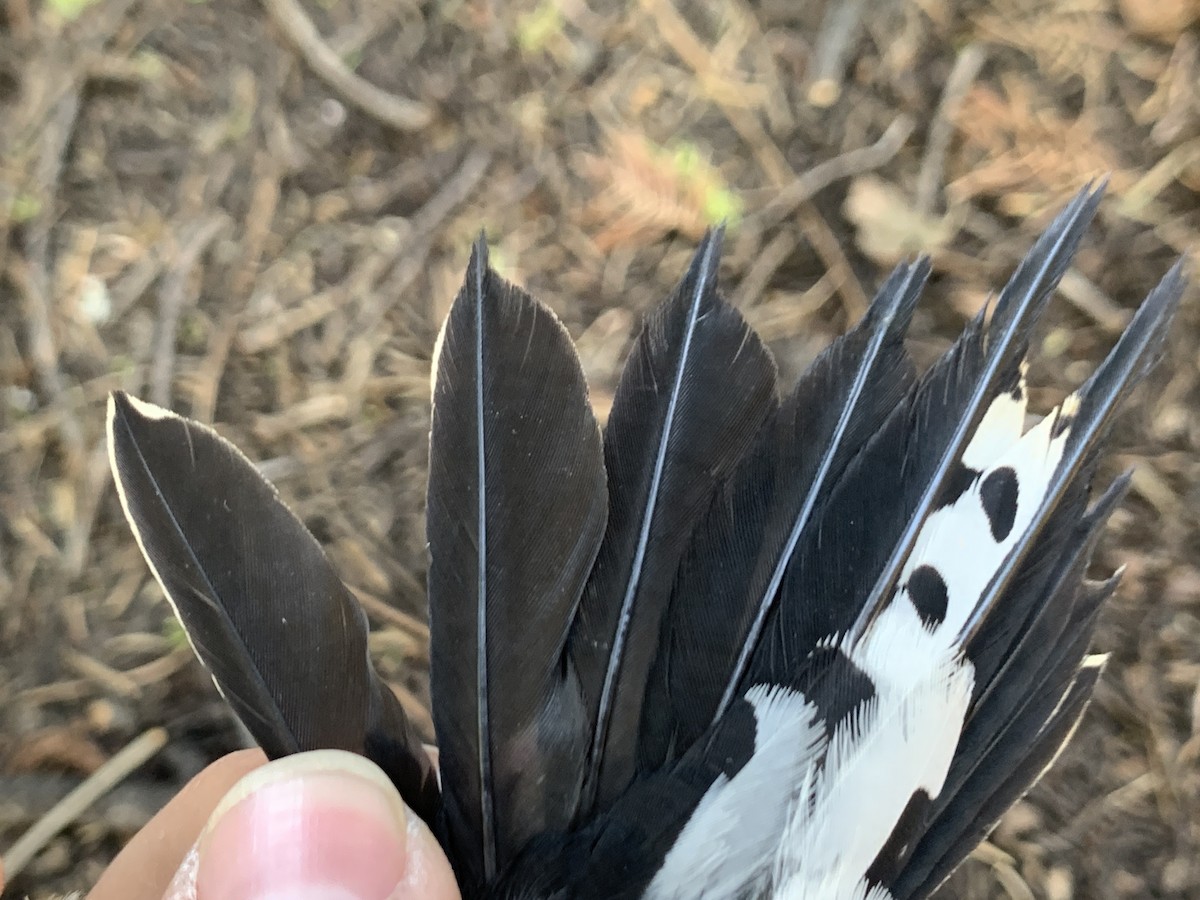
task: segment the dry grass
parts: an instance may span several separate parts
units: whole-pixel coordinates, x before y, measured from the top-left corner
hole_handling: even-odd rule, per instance
[[[1197,35],[1177,28],[1154,40],[1129,32],[1107,0],[875,3],[849,28],[815,4],[578,0],[285,3],[5,0],[0,30],[0,837],[4,847],[147,728],[167,726],[168,746],[45,846],[13,884],[14,897],[85,889],[130,833],[188,776],[242,739],[184,647],[118,513],[101,440],[105,393],[123,387],[215,424],[265,468],[368,605],[379,664],[416,714],[426,700],[422,514],[429,352],[474,237],[486,227],[496,263],[552,305],[576,337],[602,407],[639,316],[672,285],[697,235],[717,218],[731,221],[723,279],[749,317],[767,333],[789,378],[859,311],[883,273],[878,260],[918,243],[936,251],[937,278],[914,329],[920,355],[942,345],[1017,260],[1051,210],[1089,176],[1111,170],[1113,191],[1044,332],[1035,373],[1045,405],[1087,374],[1132,306],[1180,253],[1196,254],[1200,155]],[[1200,418],[1196,351],[1200,313],[1189,293],[1167,361],[1116,431],[1113,468],[1138,463],[1134,494],[1110,527],[1100,564],[1128,570],[1096,639],[1114,657],[1075,745],[955,880],[950,895],[972,899],[1200,897]],[[942,97],[957,49],[985,54],[956,97]]]

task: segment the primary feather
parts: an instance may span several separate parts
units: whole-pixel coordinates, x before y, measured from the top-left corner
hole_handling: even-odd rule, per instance
[[[211,429],[117,391],[109,400],[107,425],[110,460],[121,504],[139,545],[199,658],[210,671],[216,686],[261,747],[273,758],[311,749],[344,749],[370,757],[394,780],[416,813],[433,825],[440,803],[435,775],[417,734],[390,689],[376,674],[367,653],[367,620],[361,607],[335,573],[315,538],[281,501],[276,492],[242,453]]]
[[[902,338],[927,270],[902,267],[885,284],[863,323],[816,361],[777,414],[767,417],[738,468],[718,484],[680,563],[642,706],[638,775],[622,796],[573,831],[534,843],[495,896],[588,897],[603,871],[621,871],[621,889],[606,881],[608,895],[635,897],[917,898],[927,896],[1056,755],[1081,715],[1101,660],[1084,661],[1096,609],[1111,586],[1091,586],[1082,579],[1098,529],[1120,493],[1119,485],[1086,509],[1099,443],[1115,409],[1156,358],[1183,285],[1178,268],[1150,296],[1095,377],[1037,424],[1027,428],[1025,359],[1033,329],[1099,205],[1100,190],[1082,192],[1050,226],[1003,290],[989,320],[981,314],[931,369],[914,381]],[[774,744],[756,698],[765,690],[811,712],[812,740]],[[534,893],[522,893],[523,875],[554,854],[583,861]],[[691,813],[667,827],[658,808],[666,795],[685,798]],[[741,772],[776,772],[768,788]],[[755,822],[773,823],[761,837]]]
[[[564,328],[549,310],[490,270],[482,240],[475,247],[464,284],[441,333],[435,357],[427,516],[430,555],[431,685],[444,788],[443,834],[463,884],[485,884],[534,833],[564,826],[575,809],[586,722],[579,687],[563,675],[560,660],[583,586],[597,552],[606,521],[606,491],[599,430],[589,405],[582,371]]]
[[[1001,293],[989,318],[982,312],[930,369],[918,377],[903,341],[930,264],[897,267],[856,327],[829,346],[779,405],[771,355],[715,288],[721,233],[707,235],[675,293],[649,317],[622,374],[602,444],[571,343],[551,312],[492,272],[480,242],[436,350],[428,514],[432,689],[444,793],[440,810],[406,724],[393,715],[363,653],[335,688],[356,699],[348,711],[310,703],[319,686],[281,680],[287,589],[321,596],[303,634],[318,645],[333,610],[352,621],[336,658],[349,660],[362,628],[316,547],[245,461],[209,431],[118,396],[111,439],[122,498],[143,550],[228,699],[275,754],[319,744],[376,750],[385,734],[392,774],[411,806],[420,802],[454,864],[464,896],[530,900],[919,900],[930,895],[1054,759],[1077,725],[1104,663],[1087,653],[1098,610],[1117,582],[1085,578],[1100,531],[1128,485],[1127,475],[1090,500],[1098,459],[1117,408],[1158,357],[1184,285],[1179,265],[1153,290],[1094,377],[1041,420],[1027,423],[1026,357],[1033,329],[1099,206],[1101,190],[1085,189],[1046,230]],[[267,610],[232,602],[220,568],[227,553],[239,578],[260,578],[259,557],[303,549],[293,580],[270,568]],[[230,511],[209,507],[201,489],[176,484],[207,470],[227,471],[242,490]],[[288,537],[259,545],[256,533]]]
[[[571,639],[571,657],[579,672],[592,721],[581,812],[586,817],[595,801],[607,806],[634,776],[644,693],[670,588],[696,519],[707,506],[714,486],[731,475],[776,404],[776,369],[768,352],[742,318],[717,292],[717,272],[722,233],[708,233],[674,294],[648,318],[622,373],[604,434],[605,466],[609,480],[609,520],[601,550],[586,588]]]

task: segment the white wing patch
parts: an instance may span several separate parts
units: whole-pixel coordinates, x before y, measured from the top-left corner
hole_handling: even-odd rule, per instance
[[[706,793],[644,896],[653,900],[768,896],[775,900],[892,900],[886,888],[868,883],[866,875],[918,790],[935,799],[941,791],[960,737],[973,688],[974,668],[962,655],[960,629],[974,613],[988,584],[1033,521],[1062,458],[1079,401],[1076,394],[1027,432],[1024,366],[1018,388],[995,398],[963,454],[963,464],[976,475],[950,503],[928,516],[900,578],[898,591],[855,645],[833,635],[827,644],[837,647],[872,680],[876,695],[840,722],[827,743],[818,711],[801,693],[777,687],[755,686],[746,695],[757,718],[756,746],[750,761],[732,778],[720,778]]]
[[[972,469],[981,470],[986,468],[1020,438],[1024,431],[1027,408],[1027,361],[1022,361],[1018,382],[1014,391],[1001,393],[992,401],[962,455],[962,463]]]
[[[890,836],[915,791],[922,788],[932,797],[940,792],[960,734],[973,684],[973,668],[948,652],[922,666],[906,684],[881,685],[882,691],[837,726],[820,770],[812,779],[811,797],[800,797],[781,842],[776,864],[775,900],[851,900],[873,896],[863,876]]]
[[[708,789],[643,896],[649,900],[688,900],[742,897],[750,887],[765,885],[792,808],[825,749],[823,730],[816,708],[798,692],[782,687],[754,686],[744,695],[753,707],[756,719],[756,738],[753,756],[732,778],[721,777]]]
[[[998,428],[984,441],[977,436],[970,444],[976,449],[1008,443],[1002,454],[987,461],[977,479],[955,502],[932,513],[921,530],[901,576],[899,592],[866,633],[854,657],[878,686],[898,679],[902,684],[908,672],[924,667],[931,654],[954,649],[961,629],[973,613],[988,583],[1032,522],[1062,457],[1079,401],[1075,394],[1026,433],[1006,442],[1000,428],[1018,427],[1010,394],[1003,413],[985,416],[984,425]]]

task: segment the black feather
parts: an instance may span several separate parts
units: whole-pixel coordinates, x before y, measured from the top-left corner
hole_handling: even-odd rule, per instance
[[[1079,409],[1073,414],[1064,454],[1030,529],[994,576],[978,605],[975,614],[964,627],[965,641],[981,627],[994,603],[1016,573],[1023,559],[1033,546],[1038,533],[1067,490],[1078,482],[1080,474],[1098,442],[1107,432],[1107,426],[1123,400],[1157,361],[1183,290],[1182,261],[1173,267],[1140,306],[1132,321],[1104,362],[1079,392]]]
[[[397,785],[409,806],[432,825],[439,807],[436,780],[419,738],[390,689],[376,674],[367,655],[367,623],[363,610],[333,570],[318,543],[242,453],[209,428],[116,392],[109,401],[108,438],[112,468],[124,511],[146,559],[176,613],[196,653],[210,671],[219,690],[261,747],[273,758],[312,749],[343,749],[364,755],[376,762]]]
[[[566,636],[606,524],[606,491],[599,430],[590,408],[582,371],[565,329],[548,310],[490,270],[482,240],[473,251],[465,283],[447,319],[436,355],[427,521],[430,552],[431,684],[444,790],[444,835],[465,893],[493,878],[533,833],[564,826],[575,807],[587,725],[579,689],[562,664]]]
[[[609,480],[609,524],[584,596],[570,646],[585,692],[593,725],[580,814],[586,815],[597,800],[602,807],[612,801],[634,775],[642,702],[670,589],[694,525],[710,500],[715,485],[731,474],[776,404],[776,374],[773,360],[739,314],[718,296],[716,283],[721,239],[720,231],[706,235],[685,277],[669,299],[649,317],[622,374],[605,431],[605,465]]]
[[[1018,366],[1025,356],[1031,331],[1075,253],[1099,205],[1103,189],[1081,192],[1038,240],[1001,293],[986,332],[976,323],[923,379],[912,407],[901,412],[897,424],[908,448],[898,475],[903,487],[892,512],[903,510],[899,533],[873,534],[871,540],[882,540],[889,550],[882,568],[867,569],[875,579],[848,634],[852,643],[859,639],[890,598],[923,524],[950,484],[964,450],[991,402],[1005,386],[1014,383]],[[884,442],[897,440],[896,432],[879,437]],[[861,481],[858,490],[870,491]]]
[[[864,442],[875,433],[907,393],[915,375],[903,342],[917,300],[930,272],[928,259],[914,265],[898,267],[878,292],[861,324],[829,346],[804,374],[748,460],[715,499],[693,540],[673,593],[643,717],[641,765],[649,771],[669,759],[673,748],[688,748],[729,706],[737,694],[803,534],[818,517],[830,490]],[[822,603],[807,603],[800,612],[806,619],[795,641],[810,647],[829,634]]]
[[[846,635],[850,642],[860,639],[894,594],[898,577],[929,514],[962,489],[962,454],[989,405],[1001,392],[1014,390],[1033,325],[1073,255],[1099,203],[1100,191],[1084,191],[1060,214],[1027,255],[1002,292],[987,328],[982,313],[970,322],[954,345],[920,378],[916,386],[845,469],[811,527],[801,535],[794,559],[750,667],[749,683],[771,683],[788,679],[821,707],[838,708],[847,689],[811,658],[814,636]]]
[[[1096,539],[1129,483],[1121,478],[1089,509],[1091,486],[1115,410],[1158,357],[1184,285],[1177,265],[1143,304],[1108,358],[1053,423],[1057,463],[1029,477],[963,457],[988,408],[1002,392],[1017,392],[1032,329],[1095,213],[1102,192],[1085,189],[1049,227],[1003,290],[989,323],[982,312],[928,372],[917,379],[902,341],[930,265],[899,266],[855,329],[829,346],[779,407],[771,355],[716,289],[721,232],[707,235],[680,285],[648,319],[621,377],[602,444],[577,357],[554,314],[491,271],[480,240],[436,350],[427,519],[433,708],[445,792],[440,798],[418,738],[366,657],[366,619],[311,537],[244,457],[209,429],[116,394],[110,406],[110,446],[121,499],[146,557],[224,695],[272,757],[322,746],[355,750],[379,762],[445,846],[465,896],[533,900],[763,898],[836,881],[843,889],[882,884],[895,900],[926,898],[1052,761],[1078,722],[1101,669],[1098,658],[1085,659],[1100,606],[1117,583],[1085,580]],[[965,497],[960,520],[990,546],[984,586],[933,553],[899,582],[930,515]],[[834,807],[846,796],[829,772],[866,771],[881,733],[905,744],[875,772],[906,771],[915,781],[880,801],[890,813]],[[923,703],[927,731],[907,729],[912,703]],[[806,840],[844,834],[856,855],[839,859],[843,843]],[[930,650],[928,672],[912,647]]]
[[[1049,704],[1045,695],[1031,719],[1042,723],[1033,735],[1013,733],[1005,744],[999,745],[984,762],[997,764],[994,768],[980,767],[981,777],[974,786],[977,796],[959,799],[952,811],[933,824],[902,874],[891,886],[892,900],[922,900],[932,894],[952,873],[962,861],[992,830],[1004,812],[1033,786],[1053,763],[1070,739],[1086,709],[1103,668],[1099,660],[1080,669]],[[941,850],[940,856],[930,852],[933,847]]]
[[[1036,760],[1039,734],[1077,669],[1088,646],[1097,608],[1115,586],[1115,580],[1096,587],[1080,586],[1101,527],[1123,493],[1127,479],[1113,484],[1091,513],[1083,514],[1099,441],[1106,435],[1109,419],[1126,395],[1156,361],[1182,290],[1181,270],[1177,265],[1147,298],[1107,359],[1081,390],[1079,408],[1071,414],[1065,451],[1029,528],[994,575],[962,632],[967,658],[977,663],[977,692],[944,789],[930,809],[928,828],[909,868],[919,871],[938,860],[935,872],[947,874],[958,860],[950,860],[947,845],[965,847],[964,855],[979,837],[964,839],[962,831],[981,836],[995,821],[989,818],[1002,783],[1008,792],[1024,793],[1042,771],[1026,762],[1026,748],[1033,746]],[[907,868],[901,883],[909,883],[913,877]]]
[[[719,779],[735,776],[748,761],[756,742],[756,719],[750,703],[739,699],[681,758],[637,779],[611,806],[568,834],[537,838],[487,896],[499,900],[532,900],[536,898],[570,898],[574,900],[636,900],[644,895],[670,849],[709,788]]]

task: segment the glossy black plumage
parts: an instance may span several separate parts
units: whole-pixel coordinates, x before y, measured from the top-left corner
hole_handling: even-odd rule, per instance
[[[209,669],[219,690],[261,747],[273,758],[311,749],[344,749],[367,756],[386,772],[422,819],[434,824],[439,804],[436,778],[418,736],[391,690],[376,674],[367,654],[367,620],[360,605],[334,572],[317,541],[280,500],[275,490],[240,451],[209,428],[117,392],[109,400],[108,433],[111,463],[121,502],[141,549],[203,664]]]
[[[797,543],[793,562],[750,665],[750,681],[777,681],[787,676],[808,691],[814,700],[836,711],[853,707],[860,690],[807,657],[815,643],[825,635],[846,634],[855,642],[893,595],[900,573],[928,513],[949,501],[962,452],[992,399],[1015,384],[1033,325],[1078,245],[1098,205],[1100,192],[1084,191],[1060,215],[1026,257],[1001,294],[991,321],[985,326],[982,314],[969,323],[957,342],[918,381],[911,392],[878,426],[878,433],[859,443],[850,465],[829,488],[821,509]],[[876,304],[889,294],[889,285],[885,285]]]
[[[739,314],[718,295],[717,274],[722,235],[719,230],[705,236],[685,276],[669,299],[649,316],[623,370],[605,430],[605,468],[609,476],[609,521],[603,545],[587,585],[569,648],[582,683],[592,721],[581,814],[588,815],[594,801],[605,807],[627,786],[634,773],[644,692],[672,582],[696,521],[709,504],[714,487],[732,474],[776,404],[776,371],[772,358]]]
[[[880,291],[862,322],[823,352],[797,384],[768,428],[761,432],[753,454],[717,495],[693,538],[675,588],[646,705],[650,711],[642,721],[641,763],[651,770],[685,749],[729,706],[753,658],[800,541],[831,489],[866,439],[878,429],[908,391],[915,373],[902,341],[929,270],[928,261],[898,268]],[[810,618],[795,635],[797,641],[810,646],[831,632],[821,604],[806,604],[798,612]]]
[[[372,714],[343,721],[319,702],[316,683],[260,688],[294,660],[277,621],[258,610],[229,628],[225,592],[197,585],[188,556],[234,555],[231,571],[257,575],[260,557],[302,547],[310,640],[344,602],[319,552],[245,460],[207,430],[117,397],[112,442],[123,502],[148,558],[235,709],[278,754],[316,745],[378,747],[383,732],[400,790],[433,821],[467,898],[683,900],[918,900],[930,894],[1055,757],[1081,717],[1103,662],[1086,656],[1098,609],[1117,583],[1084,577],[1102,527],[1128,483],[1120,478],[1089,507],[1095,470],[1115,411],[1159,355],[1184,283],[1179,266],[1166,276],[1091,380],[1038,424],[1026,428],[1025,362],[1031,333],[1100,203],[1100,191],[1085,189],[1047,229],[1002,292],[989,321],[981,312],[942,358],[918,378],[903,342],[929,263],[897,267],[862,322],[815,361],[780,407],[770,354],[716,290],[720,233],[706,237],[678,288],[648,319],[621,378],[602,445],[568,336],[549,311],[491,271],[479,243],[436,352],[428,516],[434,717],[445,789],[440,812],[406,722]],[[196,536],[173,541],[161,508],[208,509],[193,478],[215,466],[250,485],[234,510],[187,514]],[[364,653],[347,675],[350,696],[380,696]],[[267,543],[202,534],[218,520],[272,536]],[[175,474],[183,484],[159,492],[151,472]],[[353,634],[324,664],[352,658]],[[268,565],[267,587],[290,583]]]
[[[992,399],[1013,381],[1028,348],[1031,331],[1080,244],[1101,200],[1103,190],[1086,190],[1080,193],[1039,239],[1002,291],[986,329],[975,322],[922,380],[909,409],[892,416],[897,428],[909,429],[905,439],[922,451],[910,453],[900,484],[905,489],[897,507],[907,513],[901,533],[890,544],[889,556],[849,633],[856,640],[889,597],[925,517],[941,499],[964,450]]]
[[[989,592],[1004,597],[980,606],[998,610],[989,622],[973,621],[966,652],[976,662],[981,678],[944,796],[932,811],[928,827],[898,885],[897,898],[920,883],[919,873],[935,888],[950,872],[944,845],[949,834],[964,842],[961,830],[968,821],[981,840],[1003,811],[1038,778],[1082,713],[1087,691],[1099,675],[1098,663],[1076,674],[1090,639],[1100,605],[1116,588],[1117,578],[1097,583],[1086,582],[1085,574],[1102,527],[1129,486],[1128,474],[1112,484],[1091,510],[1084,512],[1097,459],[1095,450],[1121,400],[1160,354],[1169,320],[1169,310],[1182,292],[1182,271],[1177,265],[1147,299],[1110,355],[1082,389],[1066,456],[1046,505],[1060,504],[1057,510],[1047,510],[1040,543],[1028,542],[1029,554],[1010,558],[989,587]],[[1050,724],[1045,719],[1067,691]]]
[[[587,719],[579,686],[561,669],[567,633],[605,528],[607,498],[599,430],[589,405],[582,372],[566,331],[549,310],[491,272],[482,240],[473,251],[464,285],[443,328],[435,358],[427,517],[430,554],[431,685],[444,788],[442,834],[449,845],[460,881],[467,885],[489,882],[530,837],[545,829],[564,828],[576,804]]]

